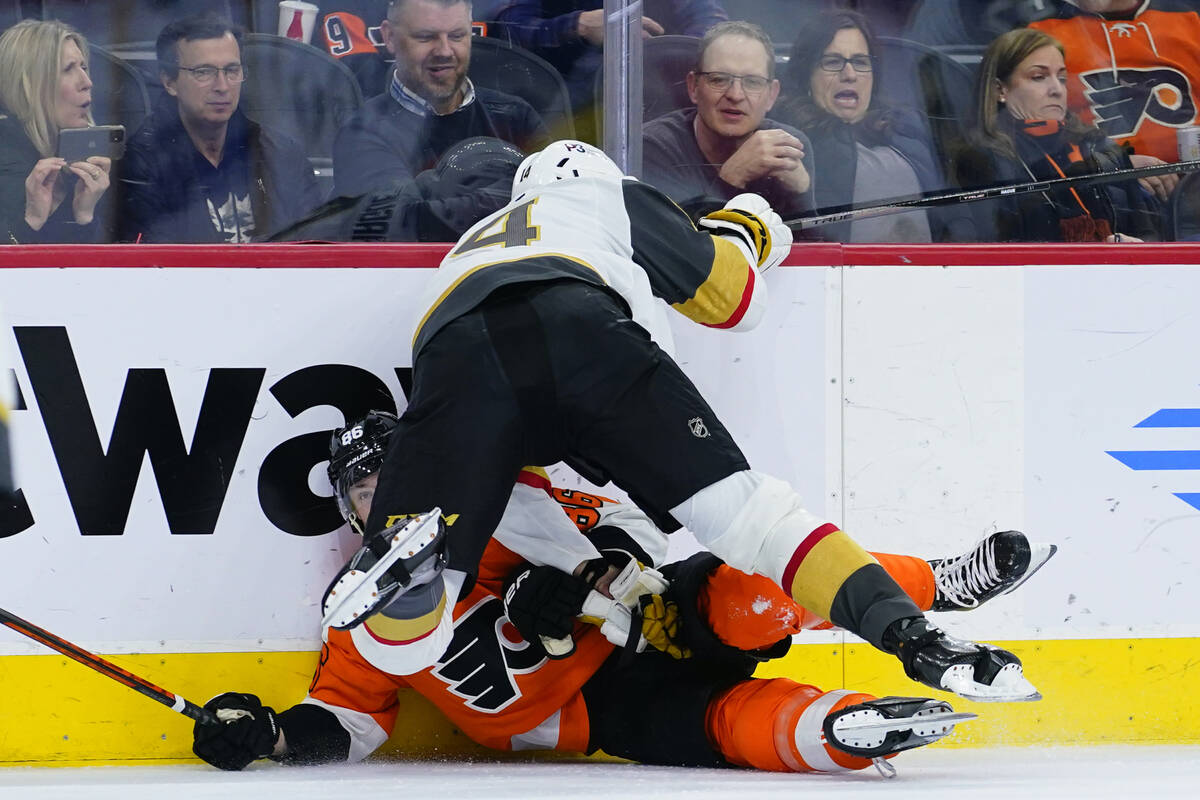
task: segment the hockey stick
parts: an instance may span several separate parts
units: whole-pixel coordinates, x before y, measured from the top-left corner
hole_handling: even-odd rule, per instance
[[[1129,168],[1107,172],[992,187],[981,189],[924,195],[908,199],[899,199],[877,205],[858,208],[847,208],[843,206],[845,210],[789,220],[784,223],[794,231],[808,229],[828,224],[877,217],[915,209],[967,203],[1015,195],[1139,179],[1163,174],[1195,172],[1200,169],[1200,159],[1175,163]]]
[[[212,712],[119,667],[19,617],[0,607],[0,623],[150,698],[194,720],[207,724],[219,724],[219,720]]]

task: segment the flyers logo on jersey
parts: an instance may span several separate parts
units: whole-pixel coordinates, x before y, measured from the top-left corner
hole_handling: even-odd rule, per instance
[[[1189,80],[1183,73],[1169,67],[1158,67],[1143,69],[1119,69],[1115,71],[1108,69],[1079,73],[1085,88],[1085,96],[1094,115],[1094,123],[1110,138],[1121,138],[1135,134],[1146,119],[1168,127],[1182,127],[1192,124],[1196,111]]]
[[[502,603],[498,597],[488,597],[454,621],[453,639],[431,674],[449,685],[453,693],[461,698],[468,707],[483,713],[497,713],[522,696],[514,675],[530,672],[546,658],[543,654],[523,641],[513,642],[501,632],[506,620]]]

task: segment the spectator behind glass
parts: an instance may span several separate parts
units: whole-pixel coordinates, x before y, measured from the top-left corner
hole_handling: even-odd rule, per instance
[[[935,163],[919,117],[878,106],[875,97],[875,74],[880,66],[874,54],[874,39],[865,18],[852,11],[831,11],[812,16],[796,39],[783,80],[781,99],[775,111],[776,118],[803,131],[810,139],[815,170],[813,178],[817,214],[845,205],[864,206],[873,202],[943,188],[943,179]],[[905,213],[824,226],[819,231],[828,239],[845,242],[931,242],[930,217],[923,209]]]
[[[741,20],[714,25],[701,40],[696,68],[687,74],[687,87],[695,108],[681,109],[652,120],[643,127],[643,177],[694,215],[709,212],[743,191],[761,194],[785,220],[811,211],[811,149],[803,133],[765,117],[779,94],[779,83],[774,74],[774,52],[768,36],[759,26]]]
[[[97,206],[109,186],[110,160],[97,156],[69,164],[55,155],[60,130],[91,126],[91,82],[87,72],[88,45],[82,35],[69,26],[55,21],[23,20],[0,35],[0,235],[5,243],[92,242],[101,239],[101,226],[97,220]]]
[[[1033,23],[1029,26],[1058,39],[1066,48],[1068,73],[1068,108],[1086,122],[1094,124],[1110,138],[1133,147],[1132,164],[1139,166],[1178,161],[1176,129],[1197,125],[1197,88],[1200,84],[1200,17],[1195,10],[1158,10],[1173,4],[1148,0],[1077,0],[1057,17]],[[1178,184],[1178,176],[1166,175],[1142,182],[1163,200]]]
[[[382,32],[383,21],[388,17],[389,0],[330,0],[320,4],[312,41],[315,46],[321,47],[355,73],[365,97],[371,97],[387,90],[395,62],[386,47]],[[473,0],[471,15],[474,21],[488,23],[494,20],[497,10],[507,5],[508,0]],[[277,0],[257,0],[275,7]]]
[[[591,106],[594,99],[596,73],[601,68],[604,31],[603,0],[511,0],[497,15],[500,30],[516,44],[535,53],[550,62],[563,76],[570,94],[573,108],[578,112]],[[668,33],[700,37],[713,25],[729,18],[718,0],[647,0],[643,5],[642,29],[644,38]],[[587,122],[587,115],[578,118],[577,122]]]
[[[240,59],[241,29],[219,16],[194,16],[167,24],[155,42],[160,76],[166,94],[129,142],[123,179],[122,238],[131,241],[170,242],[244,242],[263,238],[311,211],[322,199],[313,171],[301,147],[287,137],[249,120],[239,108],[240,91],[247,72]]]
[[[340,195],[358,195],[405,180],[434,165],[451,144],[476,136],[490,136],[510,142],[527,151],[540,149],[549,142],[549,132],[537,112],[522,98],[474,85],[467,76],[471,46],[471,4],[465,0],[395,0],[381,29],[389,50],[397,59],[389,90],[368,100],[339,132],[333,149],[335,192]]]
[[[954,168],[960,186],[970,188],[1058,178],[1130,168],[1129,158],[1124,150],[1095,127],[1083,123],[1067,110],[1066,71],[1062,44],[1042,32],[1026,28],[1001,35],[987,48],[978,74],[976,118]],[[1138,241],[1156,235],[1157,204],[1135,180],[1049,192],[1031,193],[972,204],[981,241]]]

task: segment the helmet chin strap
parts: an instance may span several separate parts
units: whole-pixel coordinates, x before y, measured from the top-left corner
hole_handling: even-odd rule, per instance
[[[365,535],[364,529],[365,525],[365,521],[359,519],[355,511],[351,511],[347,518],[347,521],[353,531],[361,537]]]

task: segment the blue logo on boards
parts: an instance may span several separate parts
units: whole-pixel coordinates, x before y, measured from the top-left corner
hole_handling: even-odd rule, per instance
[[[1130,468],[1136,470],[1191,470],[1200,471],[1200,450],[1150,450],[1146,451],[1105,451],[1110,455]],[[1200,409],[1161,409],[1134,426],[1138,428],[1200,428]],[[1200,492],[1174,494],[1194,508],[1200,511]]]

